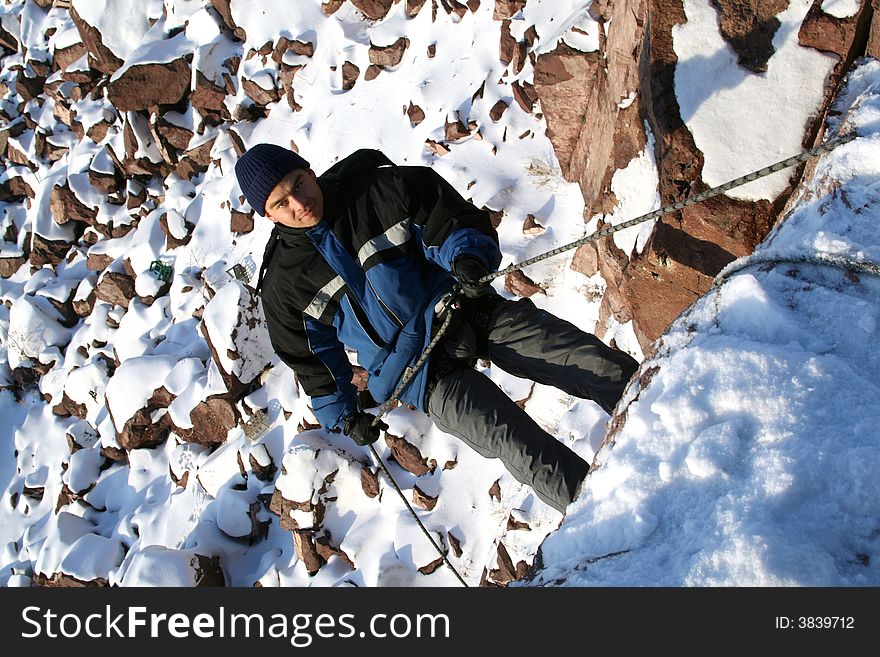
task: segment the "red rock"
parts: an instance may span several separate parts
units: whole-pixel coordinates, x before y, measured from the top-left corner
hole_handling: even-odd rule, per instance
[[[305,566],[310,576],[314,576],[320,569],[324,562],[315,545],[314,540],[314,532],[307,530],[294,530],[293,535],[295,551],[299,559]]]
[[[526,0],[495,0],[495,6],[493,14],[493,19],[498,20],[509,19],[522,9],[526,4]]]
[[[252,232],[254,228],[254,212],[252,211],[245,213],[233,209],[231,212],[230,231],[244,234]]]
[[[513,93],[515,99],[524,112],[531,113],[533,109],[534,104],[539,98],[534,86],[527,82],[521,83],[515,82],[511,85]]]
[[[379,76],[383,69],[381,66],[371,64],[367,69],[364,77],[365,81],[370,81],[375,79]]]
[[[404,437],[396,436],[386,432],[385,435],[385,441],[390,449],[395,460],[402,467],[416,476],[420,476],[432,472],[432,469],[417,447],[408,442]]]
[[[522,297],[529,297],[537,293],[544,293],[544,290],[528,277],[521,271],[515,271],[505,275],[505,289],[515,295]]]
[[[488,492],[489,496],[493,499],[499,502],[501,501],[501,497],[500,480],[496,480],[490,488]]]
[[[361,483],[362,489],[367,496],[371,498],[377,497],[379,493],[379,486],[378,473],[367,467],[362,465],[361,468]]]
[[[868,31],[868,40],[865,50],[865,54],[876,59],[880,59],[880,0],[871,0],[873,11],[873,16],[871,24]]]
[[[78,221],[92,225],[97,214],[97,208],[90,208],[80,201],[66,183],[63,187],[55,184],[50,195],[50,210],[56,223],[63,224],[71,220]]]
[[[369,19],[378,21],[384,18],[393,5],[395,0],[351,0],[351,3]]]
[[[424,5],[427,0],[406,0],[406,11],[407,15],[411,18],[416,16]]]
[[[385,68],[397,66],[401,61],[404,53],[409,45],[409,41],[406,37],[401,37],[390,46],[382,47],[371,45],[369,49],[369,57],[371,64]]]
[[[436,506],[438,498],[437,496],[432,497],[423,492],[418,486],[414,486],[413,489],[412,500],[414,504],[427,511],[432,511]]]
[[[125,63],[104,45],[102,36],[98,30],[80,17],[75,8],[71,6],[69,13],[81,37],[82,41],[89,53],[89,65],[105,74],[111,75]]]
[[[226,26],[233,34],[237,38],[242,41],[246,40],[246,34],[243,28],[237,26],[232,16],[230,5],[233,0],[209,0],[210,4],[215,8]]]
[[[445,124],[445,141],[455,141],[470,136],[470,132],[465,124],[460,119],[452,122],[447,121]]]
[[[417,126],[424,120],[426,116],[423,110],[418,106],[411,103],[410,104],[407,110],[407,114],[413,126]]]
[[[350,90],[355,84],[359,75],[360,70],[357,66],[347,60],[342,67],[342,73],[343,77],[342,86],[345,91]]]
[[[257,83],[243,77],[242,83],[245,93],[258,105],[265,106],[271,103],[277,102],[280,98],[280,94],[277,88],[265,89]]]
[[[772,44],[773,37],[782,23],[775,17],[789,6],[788,0],[713,0],[712,5],[719,14],[721,36],[729,43],[738,56],[738,64],[754,72],[766,72],[768,61],[775,51]]]
[[[323,2],[322,7],[324,14],[328,16],[334,14],[345,2],[345,0],[328,0],[327,2]]]
[[[190,419],[194,427],[180,434],[185,441],[209,446],[216,446],[225,442],[229,430],[236,426],[237,421],[235,409],[228,400],[220,397],[215,397],[199,403],[190,413]]]
[[[61,240],[49,240],[38,234],[35,236],[33,248],[29,254],[29,260],[30,264],[36,267],[41,267],[47,264],[54,266],[58,265],[65,257],[71,248],[71,243]],[[30,241],[30,232],[25,236],[25,240],[29,245]]]
[[[129,67],[120,77],[113,80],[107,86],[108,97],[118,111],[146,110],[155,105],[172,105],[178,103],[189,93],[191,72],[189,64],[183,58],[164,63],[141,64]]]
[[[96,287],[96,297],[100,300],[119,306],[123,308],[127,308],[130,302],[135,296],[134,278],[127,273],[119,272],[106,272],[100,279]]]

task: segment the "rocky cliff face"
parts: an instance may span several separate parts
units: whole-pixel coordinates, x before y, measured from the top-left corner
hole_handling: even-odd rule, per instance
[[[703,179],[704,158],[681,111],[675,91],[675,75],[678,59],[673,43],[673,29],[687,22],[683,0],[625,0],[618,2],[595,1],[590,10],[601,26],[600,51],[586,54],[563,46],[536,59],[535,86],[554,146],[567,179],[578,182],[584,194],[588,221],[615,206],[610,180],[646,147],[645,125],[651,130],[659,178],[659,195],[665,206],[709,188]],[[625,253],[609,238],[579,248],[572,267],[590,276],[600,270],[608,284],[597,331],[601,336],[610,317],[620,323],[630,322],[645,352],[681,311],[708,289],[714,275],[730,261],[751,252],[770,230],[795,186],[797,178],[775,199],[751,201],[721,196],[671,215],[656,224],[645,247],[638,253]],[[824,106],[803,129],[802,147],[812,147],[820,138],[819,127],[842,74],[857,56],[877,53],[877,24],[871,2],[865,1],[854,15],[842,18],[825,13],[816,0],[803,20],[798,37],[801,45],[832,54],[838,62],[824,84]],[[774,52],[773,40],[780,24],[777,15],[788,7],[789,1],[712,0],[720,33],[736,55],[739,66],[750,75],[763,75]],[[767,107],[767,112],[786,111],[779,107]]]

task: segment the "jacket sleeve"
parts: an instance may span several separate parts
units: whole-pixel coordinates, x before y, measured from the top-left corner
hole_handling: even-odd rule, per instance
[[[335,430],[341,427],[343,418],[358,409],[356,389],[352,383],[353,372],[344,348],[332,327],[307,317],[294,308],[287,306],[280,313],[274,304],[264,302],[264,312],[272,345],[281,360],[294,370],[307,395],[311,398],[312,408],[317,418],[326,429]]]
[[[467,254],[479,257],[490,269],[497,269],[501,260],[497,234],[490,222],[488,213],[477,208],[463,198],[445,179],[428,167],[398,167],[400,191],[414,228],[419,234],[421,244],[427,258],[448,271],[452,271],[452,265],[459,256]]]

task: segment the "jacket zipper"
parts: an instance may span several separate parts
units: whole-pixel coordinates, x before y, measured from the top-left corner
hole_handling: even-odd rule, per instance
[[[387,345],[369,323],[366,314],[360,305],[353,297],[353,295],[347,295],[356,320],[369,339],[379,348],[383,348]]]
[[[382,308],[395,322],[399,328],[403,328],[403,323],[390,308],[381,298],[367,277],[365,275],[365,279],[373,293],[376,297],[379,303]]]

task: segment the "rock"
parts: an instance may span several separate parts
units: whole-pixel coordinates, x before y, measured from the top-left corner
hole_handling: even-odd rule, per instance
[[[526,5],[526,0],[495,0],[495,6],[493,14],[493,18],[496,20],[510,19]]]
[[[309,57],[313,57],[315,50],[315,44],[309,41],[305,42],[296,40],[292,41],[283,36],[277,42],[272,54],[273,61],[280,65],[283,63],[283,57],[285,53],[290,52],[296,55]]]
[[[71,6],[69,13],[89,54],[89,61],[90,67],[98,70],[107,75],[111,75],[125,63],[104,45],[102,36],[98,30],[89,24],[77,13],[75,8]]]
[[[523,233],[527,235],[538,235],[543,234],[547,229],[539,223],[534,215],[528,214],[523,224]]]
[[[80,580],[70,575],[58,572],[53,574],[49,577],[40,573],[35,573],[33,577],[33,586],[48,588],[74,588],[109,587],[108,580],[103,578],[97,578],[87,581]]]
[[[230,5],[233,0],[209,0],[210,4],[216,9],[226,27],[232,32],[235,37],[242,41],[246,40],[246,34],[244,30],[236,24],[232,16]]]
[[[711,4],[719,14],[721,36],[729,43],[736,54],[740,65],[756,73],[766,72],[768,61],[775,51],[771,41],[781,25],[776,16],[788,7],[790,0],[712,0]]]
[[[103,271],[113,263],[114,259],[110,256],[100,253],[93,253],[89,252],[87,256],[87,269],[100,272]]]
[[[414,486],[413,491],[412,500],[414,504],[427,511],[433,510],[437,503],[438,497],[436,496],[432,497],[423,492],[418,486]]]
[[[870,0],[862,0],[860,8],[855,15],[847,18],[838,18],[822,11],[821,3],[814,3],[810,8],[801,25],[798,35],[800,45],[835,54],[841,58],[841,64],[835,72],[838,76],[849,68],[855,57],[861,55],[861,43],[870,36],[871,27],[866,23],[871,13],[869,10]],[[873,22],[876,23],[878,19],[874,18]]]
[[[299,559],[304,565],[310,576],[314,576],[320,569],[324,562],[316,547],[314,540],[314,532],[309,530],[294,530],[293,535],[295,551]]]
[[[0,258],[0,277],[9,278],[13,276],[24,263],[28,261],[27,255],[23,254],[18,256],[11,256],[5,255]]]
[[[164,408],[151,399],[147,406],[135,412],[132,417],[125,421],[121,431],[117,430],[117,441],[122,448],[127,451],[143,448],[153,447],[163,443],[167,438],[169,432],[168,415],[163,415],[160,420],[154,422],[151,416],[154,411],[160,408]]]
[[[66,392],[63,392],[61,402],[52,408],[53,413],[58,416],[63,417],[75,416],[81,419],[85,419],[87,415],[87,409],[85,404],[77,403],[70,399]]]
[[[96,288],[96,296],[99,300],[119,306],[123,308],[127,308],[131,300],[136,296],[134,277],[125,272],[106,272],[101,277]]]
[[[396,0],[351,0],[351,4],[360,11],[368,18],[375,21],[381,20],[385,17]]]
[[[54,52],[53,62],[56,69],[64,71],[72,64],[76,62],[89,53],[84,43],[79,42],[63,48],[56,48]]]
[[[521,561],[514,565],[504,544],[499,541],[497,551],[497,562],[498,568],[494,569],[489,572],[489,578],[495,583],[503,586],[513,581],[524,578],[528,572],[529,566],[525,561]]]
[[[448,154],[450,152],[450,148],[444,144],[428,139],[425,143],[425,147],[436,155],[441,156]]]
[[[50,194],[50,211],[56,223],[63,224],[71,220],[78,221],[91,225],[94,223],[98,210],[87,206],[79,199],[65,182],[64,186],[55,185]]]
[[[504,113],[508,107],[508,104],[502,100],[498,100],[493,106],[490,110],[490,117],[494,122],[498,122],[502,117]]]
[[[534,86],[527,82],[514,82],[511,86],[514,98],[525,113],[531,113],[535,103],[539,98],[538,94]]]
[[[345,552],[338,547],[333,546],[329,536],[320,536],[315,539],[315,546],[319,555],[324,562],[328,562],[332,556],[336,556],[352,568],[356,568],[353,562]]]
[[[595,243],[587,243],[577,248],[572,261],[571,269],[590,277],[594,275],[599,271],[598,254]]]
[[[408,442],[404,437],[396,436],[386,432],[385,437],[385,441],[391,451],[394,458],[399,465],[416,476],[420,476],[432,472],[432,469],[417,447]]]
[[[467,126],[459,119],[452,121],[447,121],[445,124],[445,140],[451,142],[470,136],[470,132]]]
[[[272,481],[277,471],[277,468],[272,461],[270,456],[268,465],[261,465],[253,455],[254,454],[249,454],[249,465],[257,478],[262,481]]]
[[[322,5],[322,9],[325,15],[329,16],[335,13],[345,2],[345,0],[326,0]]]
[[[71,243],[61,240],[49,240],[36,233],[34,240],[33,248],[29,254],[29,260],[32,266],[37,267],[41,267],[48,264],[54,266],[58,265],[64,259],[71,247]],[[30,232],[25,236],[25,241],[29,244],[30,236]]]
[[[581,141],[594,135],[581,135],[592,119],[594,125],[600,123],[599,113],[593,109],[597,92],[598,78],[604,66],[603,59],[599,53],[583,53],[561,44],[552,51],[538,57],[535,66],[534,83],[547,123],[547,131],[564,176],[569,181],[577,181],[584,166],[580,161],[587,146]],[[603,153],[602,148],[610,148],[610,134],[608,144],[594,144],[590,149],[591,153]],[[586,201],[588,209],[593,201],[594,192]],[[605,172],[605,163],[602,163],[602,172],[596,175],[601,179]],[[607,117],[600,120],[607,122]]]
[[[204,117],[207,115],[228,115],[228,111],[225,107],[224,103],[227,93],[226,89],[218,86],[204,76],[201,71],[196,71],[196,88],[192,93],[190,97],[190,101],[195,109]]]
[[[537,293],[544,293],[544,289],[539,286],[521,271],[514,271],[505,275],[505,289],[517,296],[524,297],[529,297]]]
[[[397,66],[401,61],[404,53],[409,45],[409,41],[406,37],[401,37],[389,46],[381,47],[371,45],[369,49],[369,57],[371,64],[384,68]]]
[[[186,150],[194,134],[191,130],[170,123],[161,116],[159,116],[156,129],[160,136],[171,146],[179,150]]]
[[[373,498],[377,497],[379,493],[379,486],[378,473],[373,471],[371,468],[361,465],[361,485],[364,492],[368,497]]]
[[[424,5],[427,0],[406,0],[406,13],[408,17],[412,18],[418,15],[419,12]]]
[[[178,103],[189,93],[191,72],[189,64],[182,58],[164,63],[139,64],[130,67],[119,77],[111,81],[107,87],[108,98],[118,110],[123,112],[141,110],[146,110],[155,105],[173,105]]]
[[[411,103],[410,104],[407,110],[407,114],[413,126],[419,125],[426,117],[424,111],[418,106]]]
[[[15,90],[21,97],[24,102],[30,101],[43,93],[43,89],[46,79],[45,77],[35,76],[29,76],[25,73],[25,69],[21,69],[16,76]]]
[[[256,105],[264,106],[276,102],[280,99],[280,95],[279,91],[275,86],[270,89],[265,89],[257,83],[246,78],[242,78],[242,82],[243,88],[247,96],[251,98]]]
[[[228,431],[237,425],[237,414],[231,403],[226,399],[219,397],[215,397],[201,402],[190,412],[190,419],[194,428],[179,433],[180,437],[187,441],[208,446],[222,445],[226,440]]]
[[[873,11],[873,18],[868,31],[868,40],[865,50],[865,54],[876,59],[880,59],[880,0],[871,0]]]
[[[488,491],[490,497],[500,503],[501,499],[500,479],[495,481]]]
[[[356,82],[360,72],[360,70],[357,66],[347,60],[342,67],[342,72],[343,76],[342,87],[345,91],[352,89]]]
[[[233,232],[246,234],[252,232],[254,228],[254,212],[252,211],[245,213],[232,209],[231,213],[230,230]]]

